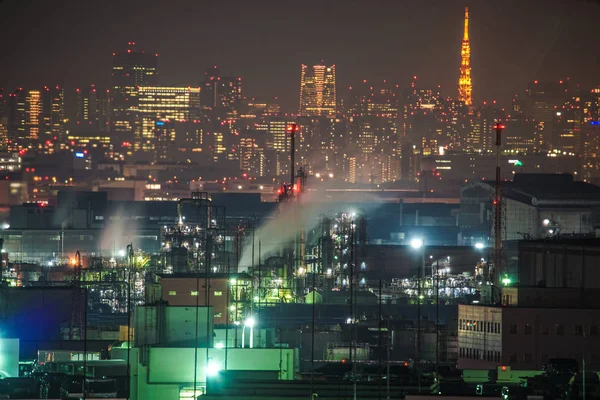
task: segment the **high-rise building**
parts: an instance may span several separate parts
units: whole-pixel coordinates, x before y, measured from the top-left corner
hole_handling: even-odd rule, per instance
[[[38,139],[40,134],[41,120],[42,109],[42,105],[41,90],[29,90],[27,93],[25,101],[26,101],[26,128],[28,132],[26,137],[29,139]]]
[[[58,139],[63,139],[65,134],[65,122],[64,99],[64,89],[57,86],[51,88],[46,86],[42,92],[42,133],[47,136],[55,137]]]
[[[458,99],[464,102],[468,106],[472,105],[472,90],[471,71],[470,62],[471,56],[469,36],[469,20],[468,7],[465,8],[464,25],[464,29],[461,52],[461,59],[460,74],[458,82]]]
[[[300,99],[300,104],[299,111],[301,116],[316,116],[335,117],[337,109],[336,84],[336,69],[335,65],[326,66],[324,65],[315,65],[310,68],[306,65],[302,65],[301,70]]]
[[[158,54],[144,52],[135,50],[135,42],[129,42],[127,52],[113,53],[112,86],[111,96],[112,118],[111,116],[112,131],[114,134],[135,135],[138,141],[141,135],[141,127],[138,122],[138,88],[142,86],[156,86],[158,82],[157,62]]]
[[[146,151],[150,151],[155,148],[156,130],[156,123],[161,121],[172,122],[199,123],[200,115],[200,89],[188,87],[160,87],[142,86],[138,88],[139,119],[141,126],[141,134],[139,140],[140,149]],[[190,145],[197,145],[198,143],[190,143]],[[172,140],[176,140],[175,136]]]
[[[216,112],[221,111],[226,113],[232,113],[236,115],[239,113],[239,108],[242,97],[242,81],[241,77],[231,77],[221,76],[220,70],[217,66],[213,66],[205,71],[204,80],[201,84],[201,106],[207,110],[211,110]]]
[[[106,132],[110,131],[110,117],[111,113],[110,104],[110,92],[108,89],[104,90],[98,89],[93,85],[85,88],[76,90],[76,108],[75,129],[79,131],[92,132]]]
[[[0,151],[5,151],[7,143],[8,135],[8,97],[3,88],[0,88]]]
[[[562,107],[572,96],[568,79],[555,82],[541,82],[536,80],[528,85],[527,94],[527,112],[534,119],[536,126],[536,139],[538,147],[545,150],[550,150],[556,148],[560,138],[560,134],[556,125],[557,109]]]
[[[10,139],[21,139],[26,138],[27,118],[26,92],[21,88],[19,88],[9,95],[7,106],[7,115],[8,137]]]

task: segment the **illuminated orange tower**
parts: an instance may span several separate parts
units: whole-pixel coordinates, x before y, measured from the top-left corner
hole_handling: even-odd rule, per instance
[[[465,7],[464,27],[464,31],[462,43],[460,74],[458,82],[458,99],[463,102],[468,106],[472,105],[472,86],[470,62],[471,56],[469,36],[469,20],[468,7]]]

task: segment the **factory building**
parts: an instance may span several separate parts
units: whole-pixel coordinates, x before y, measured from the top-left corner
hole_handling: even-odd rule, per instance
[[[221,371],[245,371],[256,376],[276,380],[291,380],[295,377],[297,356],[295,349],[279,347],[265,348],[244,348],[214,345],[213,336],[213,307],[168,306],[162,303],[137,307],[135,314],[135,345],[131,350],[130,356],[132,361],[130,390],[130,399],[135,400],[194,398],[205,393],[207,377],[216,375]],[[252,328],[244,326],[245,333],[252,335]]]
[[[596,308],[592,309],[583,307],[576,308],[565,305],[542,306],[528,305],[491,306],[460,304],[458,312],[458,341],[459,351],[458,368],[493,369],[500,365],[509,366],[513,369],[528,370],[541,369],[551,358],[562,358],[577,359],[581,367],[581,359],[585,358],[587,367],[592,370],[600,365],[600,344],[598,340],[600,321],[600,309]],[[553,292],[546,295],[561,295]]]
[[[600,206],[600,187],[584,182],[574,180],[571,174],[516,174],[513,181],[501,182],[501,190],[503,210],[502,221],[502,241],[511,241],[527,238],[537,239],[550,236],[595,234]],[[493,243],[493,202],[495,187],[495,181],[481,181],[466,185],[461,189],[460,212],[460,220],[461,240],[463,244],[471,244],[480,241]]]

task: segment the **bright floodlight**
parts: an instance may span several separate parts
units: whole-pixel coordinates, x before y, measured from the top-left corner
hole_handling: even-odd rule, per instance
[[[546,226],[548,226],[550,224],[550,220],[548,219],[544,219],[543,221],[543,225]]]
[[[120,257],[124,257],[126,253],[125,250],[119,250],[118,254],[119,254]]]
[[[221,342],[219,342],[215,344],[215,348],[219,349],[223,349],[225,347],[223,343]]]
[[[219,365],[215,362],[211,360],[208,364],[207,367],[207,375],[210,376],[217,376],[220,370]]]
[[[475,248],[479,250],[483,249],[484,248],[484,244],[480,242],[479,242],[475,244]]]
[[[422,247],[423,245],[423,240],[421,239],[416,238],[411,240],[410,244],[413,249],[418,249]]]
[[[255,321],[254,318],[251,317],[249,318],[245,321],[245,325],[249,327],[253,327],[255,325]]]

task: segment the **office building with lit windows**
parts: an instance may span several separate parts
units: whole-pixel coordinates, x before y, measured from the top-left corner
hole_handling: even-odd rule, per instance
[[[158,54],[135,50],[135,42],[128,42],[128,49],[124,52],[113,53],[112,85],[111,98],[112,115],[111,122],[113,134],[123,136],[123,138],[132,139],[134,135],[137,143],[141,138],[141,127],[138,122],[138,88],[144,86],[156,86],[158,82],[157,62]]]
[[[43,123],[42,131],[44,135],[55,137],[58,139],[63,138],[65,133],[64,96],[64,89],[58,86],[51,88],[46,86],[42,92],[42,125]]]
[[[40,132],[40,128],[41,124],[40,120],[42,111],[42,107],[41,90],[28,90],[26,97],[26,124],[28,132],[27,137],[30,139],[38,139]]]
[[[140,149],[147,151],[155,149],[155,130],[157,122],[168,122],[199,123],[200,115],[200,89],[187,87],[160,87],[142,86],[138,88],[139,122],[141,125],[141,134],[139,139]]]
[[[20,88],[14,92],[9,94],[6,106],[6,120],[8,137],[13,140],[17,139],[24,140],[36,140],[40,139],[47,140],[55,136],[58,138],[64,135],[64,90],[58,86],[53,88],[45,87],[42,90],[34,89],[29,90]]]
[[[400,116],[399,112],[400,94],[399,86],[390,84],[386,80],[382,83],[371,83],[364,80],[361,84],[354,86],[350,88],[351,95],[348,111],[349,124],[348,139],[345,148],[348,153],[354,155],[353,162],[353,177],[347,176],[347,180],[359,183],[382,183],[396,180],[400,178],[400,158],[399,145],[401,141]]]
[[[89,85],[91,86],[76,90],[76,116],[74,128],[76,131],[89,132],[106,132],[110,131],[110,92],[108,89],[102,90],[95,87],[95,85]]]
[[[233,77],[221,76],[220,70],[217,65],[205,71],[204,79],[201,85],[201,104],[203,109],[218,112],[222,112],[237,115],[239,112],[239,108],[242,98],[242,81],[241,77]]]
[[[301,116],[318,116],[335,117],[337,109],[336,84],[336,69],[335,65],[326,66],[324,65],[315,65],[310,68],[303,64],[301,68],[300,105],[299,111]]]

